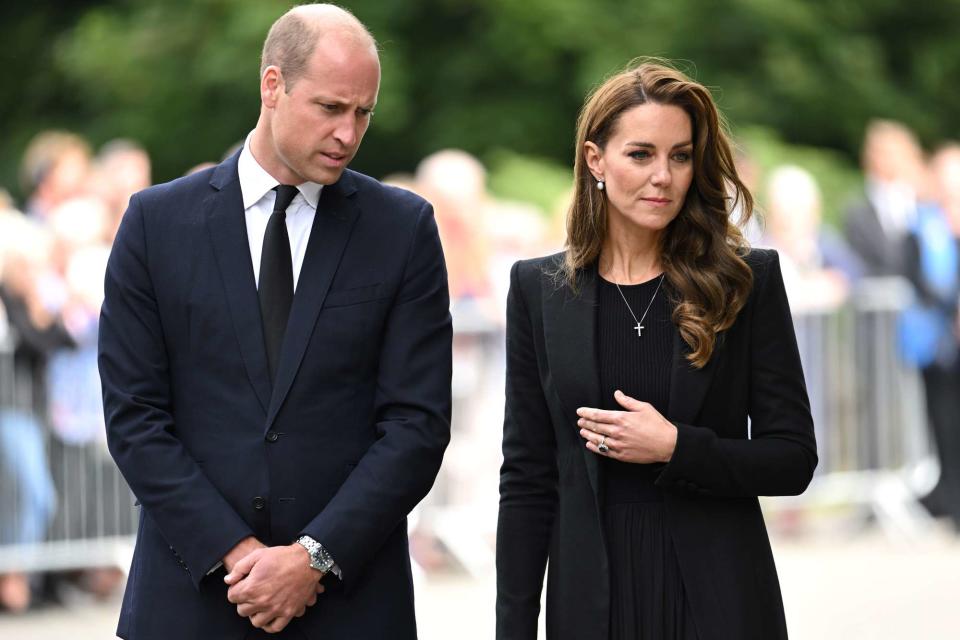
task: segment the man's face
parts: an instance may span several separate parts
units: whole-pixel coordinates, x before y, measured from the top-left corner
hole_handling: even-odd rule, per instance
[[[277,161],[276,171],[287,176],[274,175],[282,181],[296,184],[303,181],[332,184],[338,181],[344,169],[353,158],[368,127],[378,93],[380,74],[379,62],[375,51],[365,43],[331,33],[319,41],[303,75],[285,85],[282,77],[273,104],[269,105],[272,151]]]

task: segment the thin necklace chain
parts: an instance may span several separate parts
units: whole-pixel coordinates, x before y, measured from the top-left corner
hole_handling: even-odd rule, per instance
[[[642,337],[643,322],[653,303],[661,287],[665,274],[661,274],[661,275],[656,289],[642,316],[638,320],[630,305],[622,291],[621,287],[618,283],[614,283],[624,302],[628,310],[636,323],[634,329],[638,331],[638,337]]]

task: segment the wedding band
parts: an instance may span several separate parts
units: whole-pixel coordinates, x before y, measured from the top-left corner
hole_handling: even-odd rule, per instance
[[[606,436],[603,435],[597,447],[600,453],[605,454],[609,451],[609,447],[605,444],[605,440]]]

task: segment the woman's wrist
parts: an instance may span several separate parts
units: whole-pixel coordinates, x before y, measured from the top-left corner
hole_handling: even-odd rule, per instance
[[[672,459],[675,452],[678,438],[678,429],[673,423],[668,422],[670,429],[670,434],[667,439],[667,443],[661,456],[661,462],[665,463],[669,463]]]

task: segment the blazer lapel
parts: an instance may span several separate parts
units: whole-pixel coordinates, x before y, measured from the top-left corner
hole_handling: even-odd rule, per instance
[[[215,251],[216,260],[225,289],[232,323],[237,337],[242,358],[249,379],[265,414],[270,402],[270,381],[264,343],[258,298],[245,222],[244,209],[237,171],[238,152],[218,167],[214,172],[210,183],[216,190],[204,203],[206,226]]]
[[[674,341],[673,361],[667,419],[684,424],[693,424],[698,416],[716,368],[715,364],[722,351],[724,334],[719,334],[714,351],[706,366],[701,369],[695,369],[686,358],[692,351],[677,331]]]
[[[265,430],[270,428],[289,391],[303,358],[310,337],[351,232],[360,212],[350,197],[357,190],[349,173],[345,172],[337,183],[323,187],[318,205],[299,278],[282,347],[268,413]]]
[[[543,319],[547,356],[558,393],[565,410],[569,413],[571,428],[576,429],[576,409],[583,406],[598,407],[600,403],[600,390],[596,327],[597,295],[597,266],[590,266],[578,272],[580,291],[576,295],[566,286],[558,288],[551,278],[542,278]],[[596,496],[600,491],[600,464],[597,455],[582,447],[585,458],[589,480]]]

